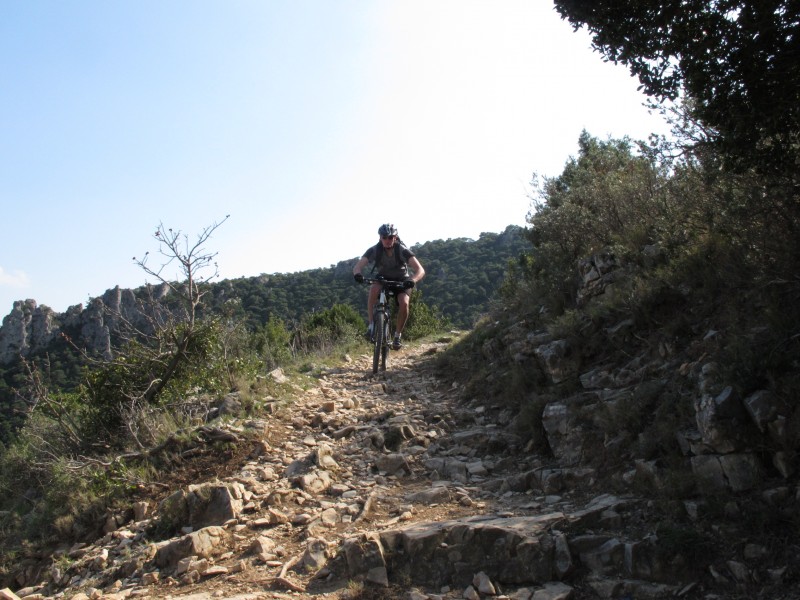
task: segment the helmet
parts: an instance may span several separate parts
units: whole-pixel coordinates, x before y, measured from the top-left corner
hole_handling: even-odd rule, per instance
[[[394,224],[387,223],[380,226],[378,232],[380,236],[397,236],[397,230]]]

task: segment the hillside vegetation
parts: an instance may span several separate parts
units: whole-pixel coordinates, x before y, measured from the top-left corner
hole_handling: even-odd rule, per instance
[[[571,397],[583,389],[595,389],[577,377],[587,372],[610,373],[625,368],[633,371],[656,359],[661,373],[638,372],[635,378],[639,384],[652,377],[664,385],[672,372],[714,363],[722,379],[741,399],[758,390],[769,390],[786,420],[785,448],[763,439],[763,443],[796,456],[798,416],[794,399],[799,388],[800,328],[798,254],[794,220],[780,218],[793,189],[773,183],[767,188],[755,174],[730,174],[719,170],[707,154],[685,155],[675,162],[652,148],[625,140],[600,140],[585,133],[580,138],[580,152],[557,178],[539,180],[537,206],[530,218],[531,251],[513,266],[501,289],[502,302],[492,316],[479,325],[460,348],[442,359],[442,367],[467,385],[470,395],[493,394],[526,416],[523,426],[533,438],[540,432],[543,406],[552,397]],[[681,428],[696,429],[694,391],[686,389],[647,397],[644,405],[626,404],[617,434],[650,440],[643,446],[657,446],[638,458],[672,459],[679,450],[674,434]],[[556,382],[533,356],[536,345],[555,339],[568,341],[569,374]],[[604,387],[615,388],[611,377]]]
[[[359,335],[365,318],[366,290],[352,281],[353,258],[329,267],[294,273],[264,275],[215,282],[211,277],[197,283],[204,296],[195,308],[199,320],[214,324],[216,344],[248,356],[240,359],[251,365],[250,373],[259,363],[271,368],[331,346],[323,334],[311,332],[326,322],[328,311],[336,306],[335,338],[353,340]],[[173,309],[181,305],[181,287],[170,289],[171,281],[155,287],[143,287],[130,293],[131,302],[126,306],[107,305],[109,296],[119,301],[119,290],[111,290],[91,303],[81,314],[84,324],[75,323],[75,314],[51,315],[46,320],[57,333],[45,346],[32,348],[19,360],[0,365],[0,442],[7,441],[28,413],[29,403],[19,392],[30,384],[30,366],[40,370],[50,388],[64,392],[76,392],[83,379],[82,369],[89,364],[87,355],[103,351],[103,331],[98,336],[96,323],[110,327],[111,345],[118,345],[131,336],[142,338],[133,329],[153,330],[156,306]],[[524,252],[527,244],[522,227],[510,226],[500,233],[482,233],[477,240],[461,238],[426,242],[414,248],[429,274],[413,293],[412,316],[405,335],[411,340],[437,328],[452,326],[467,329],[488,310],[489,304],[504,275],[506,265]],[[230,377],[215,376],[213,390],[226,391]],[[98,309],[100,314],[87,314]]]
[[[291,274],[279,274],[214,282],[212,234],[223,223],[214,223],[193,239],[181,231],[159,226],[155,239],[161,253],[179,262],[186,279],[124,292],[109,293],[92,303],[90,319],[109,329],[111,350],[85,336],[99,330],[66,323],[46,347],[34,349],[19,360],[3,366],[2,415],[0,422],[0,515],[4,548],[15,548],[27,541],[58,539],[80,535],[82,524],[170,466],[169,451],[181,439],[191,439],[193,429],[218,414],[218,404],[231,392],[241,397],[243,411],[257,415],[270,391],[268,372],[279,368],[311,375],[347,352],[363,347],[366,290],[351,279],[354,259],[326,268]],[[410,342],[454,326],[467,327],[487,309],[509,261],[515,260],[527,245],[522,228],[510,226],[503,233],[482,233],[478,240],[461,239],[427,242],[414,249],[430,273],[414,293],[405,335]],[[154,277],[159,269],[145,259],[139,265]],[[55,315],[50,321],[57,327],[61,318],[75,315]]]
[[[584,131],[575,154],[556,177],[534,177],[529,227],[467,241],[430,242],[415,249],[430,275],[413,304],[411,337],[422,339],[454,324],[472,331],[435,360],[441,375],[461,391],[462,403],[506,415],[502,422],[524,441],[525,451],[552,463],[566,479],[590,472],[589,488],[648,497],[641,536],[659,540],[676,568],[697,569],[742,597],[771,593],[768,585],[796,589],[800,574],[796,553],[800,435],[800,181],[797,176],[799,78],[784,79],[797,66],[785,62],[800,35],[800,18],[789,2],[765,12],[759,3],[738,3],[722,11],[718,2],[592,3],[557,1],[556,6],[576,27],[587,26],[605,57],[628,64],[654,98],[678,100],[666,110],[675,130],[672,140],[600,139]],[[142,324],[119,333],[113,357],[85,356],[80,381],[68,389],[51,385],[47,361],[26,362],[14,381],[17,404],[26,413],[0,455],[0,535],[7,566],[30,543],[88,536],[100,513],[173,467],[186,440],[208,430],[231,391],[237,393],[238,415],[263,416],[279,388],[270,373],[279,366],[313,380],[325,363],[341,360],[346,351],[362,348],[363,298],[350,280],[349,262],[302,274],[265,276],[193,287],[191,274],[208,253],[186,265],[187,282],[174,283],[170,302],[151,304],[141,295]],[[728,574],[711,568],[710,548],[718,549]],[[771,39],[768,49],[751,40],[754,30]],[[718,43],[698,42],[713,33]]]
[[[502,280],[509,260],[516,260],[528,246],[521,227],[510,226],[500,233],[482,233],[477,240],[462,238],[430,241],[414,246],[414,250],[427,272],[427,276],[418,286],[421,299],[457,327],[470,328],[479,316],[485,313],[490,299]],[[287,323],[299,323],[310,313],[328,308],[336,303],[347,304],[360,311],[364,309],[364,290],[352,283],[352,267],[357,257],[329,267],[295,273],[266,275],[223,281],[212,287],[208,305],[210,310],[219,311],[225,303],[233,300],[236,305],[233,312],[254,329],[267,322],[271,317],[280,319]]]

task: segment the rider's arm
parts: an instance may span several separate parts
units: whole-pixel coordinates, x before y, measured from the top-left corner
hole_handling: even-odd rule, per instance
[[[414,274],[411,278],[413,281],[418,282],[423,279],[425,275],[425,271],[421,264],[415,256],[409,257],[408,263],[409,267],[413,270]]]
[[[363,268],[365,266],[368,264],[369,260],[366,256],[364,256],[357,262],[353,269],[353,275],[359,274]]]

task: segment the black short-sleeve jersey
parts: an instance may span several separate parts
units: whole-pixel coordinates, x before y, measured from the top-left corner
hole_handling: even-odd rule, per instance
[[[393,248],[393,256],[388,256],[380,243],[372,246],[364,253],[363,257],[368,259],[369,263],[374,263],[373,269],[379,275],[391,280],[402,280],[408,277],[408,261],[416,255],[403,244],[395,244]]]

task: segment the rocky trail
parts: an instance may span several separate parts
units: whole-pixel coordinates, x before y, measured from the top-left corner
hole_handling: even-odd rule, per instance
[[[128,510],[107,517],[104,536],[93,542],[60,548],[50,556],[29,561],[20,572],[18,589],[0,592],[0,598],[170,598],[183,600],[288,598],[297,599],[352,599],[402,598],[410,600],[501,597],[525,600],[612,598],[705,597],[684,555],[665,555],[643,520],[648,504],[634,498],[596,492],[594,471],[587,468],[560,468],[529,451],[510,426],[513,416],[508,410],[461,398],[457,386],[447,386],[434,376],[429,359],[451,341],[443,340],[392,352],[387,373],[372,377],[370,355],[358,356],[320,376],[315,387],[301,391],[292,403],[276,402],[272,416],[207,427],[206,435],[236,449],[203,459],[207,469],[197,468],[185,484],[142,499]]]

